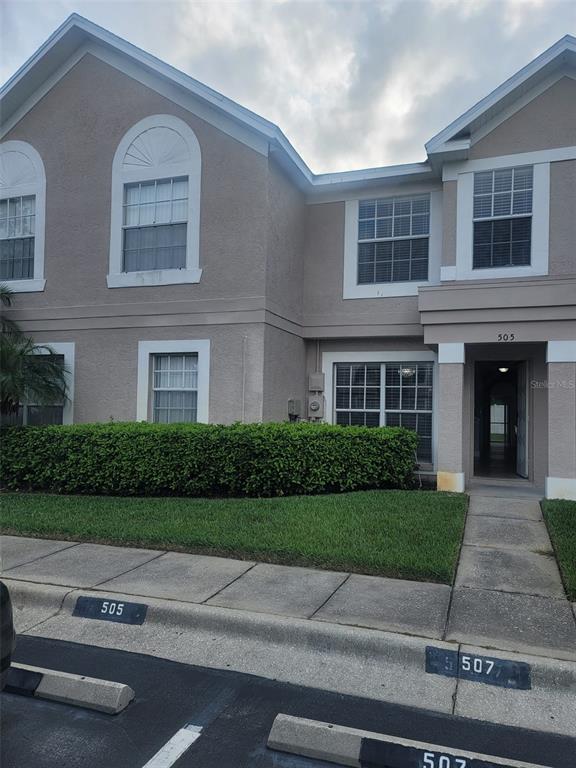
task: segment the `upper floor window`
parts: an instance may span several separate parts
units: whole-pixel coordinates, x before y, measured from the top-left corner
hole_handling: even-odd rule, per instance
[[[124,189],[123,238],[123,271],[128,272],[169,269],[184,269],[186,265],[187,220],[188,216],[188,177],[180,177],[160,180],[127,184]]]
[[[430,195],[390,198],[360,201],[359,206],[358,235],[358,284],[388,283],[393,282],[426,281],[428,277],[429,234],[430,230]]]
[[[0,281],[9,283],[12,290],[17,292],[43,290],[45,284],[44,275],[44,220],[45,198],[45,177],[43,165],[39,155],[29,144],[19,141],[8,141],[0,146]]]
[[[478,172],[474,174],[473,215],[474,222],[473,243],[473,269],[526,266],[530,266],[531,260],[533,184],[533,166],[522,166],[520,167]]]
[[[154,285],[198,282],[201,274],[199,267],[199,223],[201,158],[199,145],[193,131],[184,121],[169,115],[159,115],[143,119],[127,133],[119,145],[113,164],[110,265],[108,287]]]
[[[0,280],[7,281],[18,279],[33,279],[34,271],[35,211],[35,195],[29,195],[10,198],[0,199]]]

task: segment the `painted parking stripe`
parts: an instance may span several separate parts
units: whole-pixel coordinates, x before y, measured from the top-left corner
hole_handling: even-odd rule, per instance
[[[199,737],[202,731],[202,727],[189,723],[179,729],[165,745],[147,762],[143,768],[170,768],[188,749]]]

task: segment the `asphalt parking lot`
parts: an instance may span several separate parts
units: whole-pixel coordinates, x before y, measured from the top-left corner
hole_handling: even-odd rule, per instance
[[[576,751],[576,739],[510,728],[272,681],[239,673],[195,667],[147,656],[40,638],[20,637],[14,661],[127,683],[136,691],[136,699],[122,714],[112,716],[4,692],[0,697],[2,713],[1,765],[6,768],[141,768],[187,722],[203,728],[199,739],[173,764],[177,768],[326,768],[329,764],[267,750],[266,741],[274,718],[279,712],[514,759],[559,768],[573,768]]]

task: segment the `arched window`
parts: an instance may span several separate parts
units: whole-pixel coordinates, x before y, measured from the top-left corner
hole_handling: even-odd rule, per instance
[[[201,155],[198,142],[192,129],[181,119],[167,115],[155,115],[142,120],[130,129],[120,143],[113,159],[110,264],[107,283],[110,288],[199,282],[201,274],[199,266],[199,234]]]
[[[14,292],[42,291],[45,285],[44,274],[44,242],[46,183],[44,167],[40,155],[31,145],[21,141],[11,140],[0,145],[0,281],[7,283]]]

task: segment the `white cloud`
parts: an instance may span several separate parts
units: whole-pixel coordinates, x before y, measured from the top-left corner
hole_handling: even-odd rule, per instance
[[[45,2],[5,0],[2,21],[1,79],[8,77],[74,9],[78,12],[181,69],[279,125],[312,169],[318,172],[423,160],[424,142],[558,38],[576,29],[576,7],[571,0],[274,0],[238,0],[234,2],[178,0],[163,3],[128,0],[122,2],[50,0]]]

